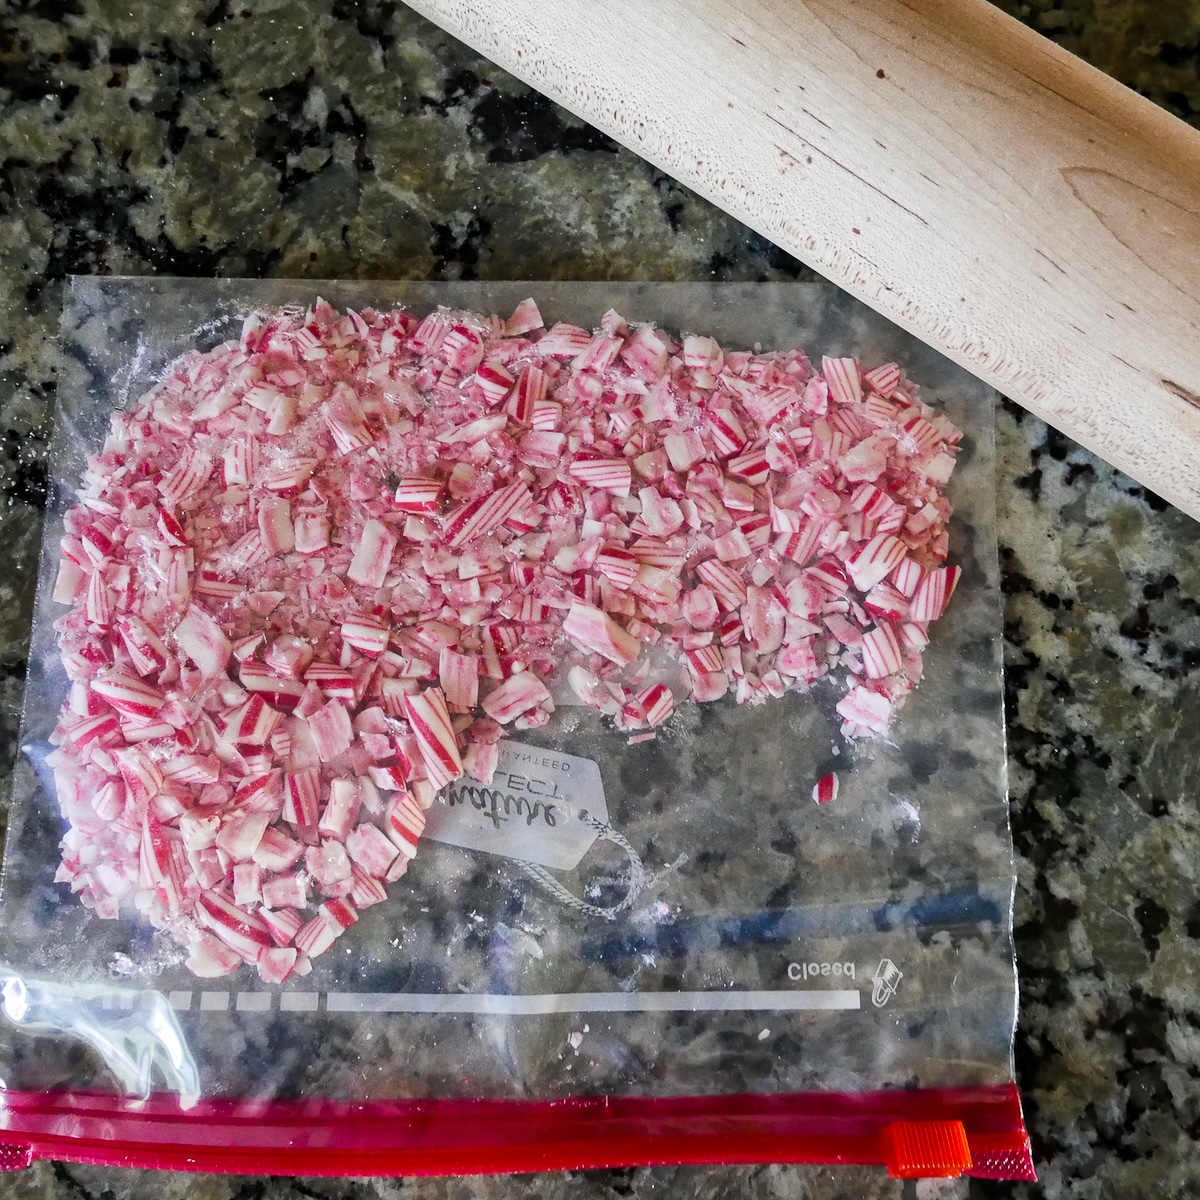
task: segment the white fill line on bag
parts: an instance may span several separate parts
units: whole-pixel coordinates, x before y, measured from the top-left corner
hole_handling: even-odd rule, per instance
[[[511,995],[507,994],[327,993],[326,1012],[376,1012],[464,1014],[511,1016],[596,1012],[860,1010],[859,990],[798,989],[782,991],[601,992]]]

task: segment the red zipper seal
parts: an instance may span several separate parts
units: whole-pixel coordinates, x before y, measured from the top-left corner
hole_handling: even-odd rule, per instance
[[[665,1097],[572,1097],[557,1101],[411,1100],[351,1103],[322,1100],[257,1101],[207,1100],[183,1111],[174,1096],[156,1095],[141,1103],[106,1092],[0,1092],[0,1169],[19,1169],[40,1158],[113,1166],[222,1172],[347,1176],[442,1175],[661,1165],[789,1163],[882,1165],[897,1177],[969,1175],[995,1179],[1035,1179],[1031,1150],[1015,1085],[992,1087],[869,1092]]]

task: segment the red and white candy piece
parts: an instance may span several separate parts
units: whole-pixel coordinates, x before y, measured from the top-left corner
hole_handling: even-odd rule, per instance
[[[835,773],[831,772],[822,777],[814,786],[812,790],[812,798],[818,804],[824,804],[836,799],[839,789],[839,776]]]
[[[941,617],[957,583],[961,570],[956,566],[933,569],[922,580],[913,593],[909,609],[909,620],[916,622],[930,622]]]
[[[136,718],[152,718],[161,710],[165,702],[162,692],[152,685],[134,676],[117,672],[95,678],[92,682],[91,690],[119,713]]]
[[[462,763],[443,693],[438,688],[430,688],[420,694],[404,696],[405,711],[431,784],[438,789],[459,778],[463,772]]]
[[[587,486],[621,496],[629,496],[632,477],[632,472],[628,461],[621,459],[609,459],[597,457],[577,457],[568,468],[569,475]]]
[[[397,543],[397,535],[379,519],[370,519],[364,523],[355,552],[346,575],[353,581],[365,587],[374,588],[381,587],[386,579],[392,555]]]
[[[464,547],[478,537],[491,532],[500,526],[530,499],[530,494],[527,486],[522,482],[517,482],[470,503],[448,516],[444,533],[446,543],[449,548]]]
[[[569,639],[583,650],[598,654],[620,666],[625,666],[635,661],[640,652],[640,643],[602,610],[575,600],[563,622],[563,631]]]
[[[351,860],[372,876],[382,878],[391,866],[397,854],[397,849],[384,833],[374,824],[363,822],[348,834],[345,840],[347,852]],[[423,828],[424,818],[422,813],[421,824]],[[415,853],[415,838],[412,844]]]
[[[426,818],[424,812],[412,795],[405,791],[396,794],[385,820],[384,831],[393,845],[405,859],[413,859],[417,850],[417,843],[426,823]]]
[[[863,544],[846,559],[846,566],[856,588],[865,593],[888,576],[904,560],[907,550],[903,542],[891,534],[879,533]]]
[[[510,723],[536,706],[541,705],[550,699],[550,692],[536,675],[531,672],[522,672],[512,676],[484,698],[481,706],[487,714],[502,725]]]
[[[431,514],[437,512],[444,485],[441,480],[419,477],[408,477],[400,480],[395,492],[394,501],[398,511],[420,514]]]
[[[370,658],[377,658],[387,649],[389,634],[388,626],[364,617],[352,617],[344,621],[341,626],[341,634],[343,642]]]
[[[865,676],[869,679],[881,679],[900,671],[903,663],[903,656],[901,646],[893,625],[883,622],[868,630],[861,638],[860,648]]]
[[[192,603],[174,631],[174,637],[177,644],[205,677],[214,677],[223,673],[231,655],[232,647],[217,621],[202,607]]]

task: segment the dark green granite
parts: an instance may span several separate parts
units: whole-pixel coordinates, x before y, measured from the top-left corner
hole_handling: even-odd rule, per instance
[[[39,527],[44,437],[54,396],[54,334],[65,273],[265,274],[318,277],[759,279],[808,277],[793,260],[390,1],[9,0],[0,4],[0,485],[8,502],[0,511],[0,761],[13,761]],[[1011,786],[1021,875],[1016,906],[1022,993],[1018,1062],[1041,1184],[891,1183],[874,1171],[770,1167],[606,1172],[467,1181],[300,1181],[178,1176],[43,1164],[0,1182],[4,1197],[454,1197],[507,1195],[761,1197],[1181,1197],[1200,1193],[1200,941],[1197,701],[1200,697],[1200,527],[1015,407],[999,412],[1001,541],[1004,548]],[[1190,121],[1200,120],[1200,4],[1193,0],[1003,0],[1005,8]]]

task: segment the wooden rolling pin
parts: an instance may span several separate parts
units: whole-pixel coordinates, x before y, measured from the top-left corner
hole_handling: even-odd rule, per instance
[[[420,13],[695,190],[1190,514],[1200,518],[1200,134],[988,4],[983,0],[576,0],[408,0]]]

